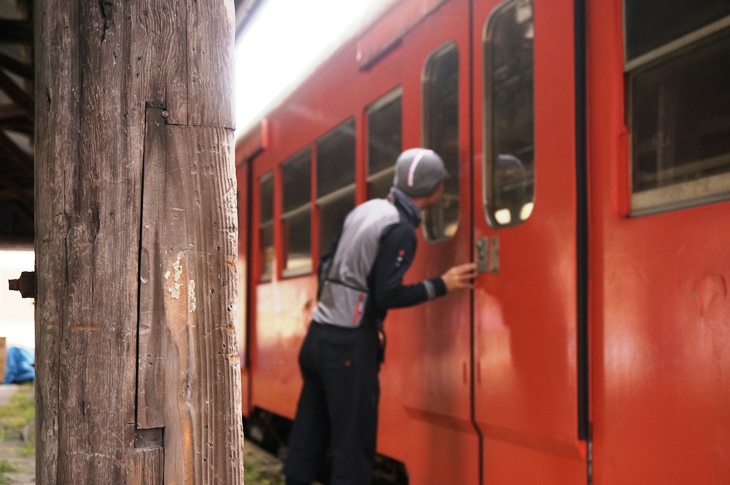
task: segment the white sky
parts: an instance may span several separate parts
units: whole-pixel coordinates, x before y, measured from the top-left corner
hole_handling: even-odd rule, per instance
[[[263,0],[238,40],[236,46],[235,95],[237,126],[237,135],[242,134],[270,108],[291,90],[294,85],[310,72],[318,63],[335,50],[338,44],[353,34],[366,22],[392,0]]]

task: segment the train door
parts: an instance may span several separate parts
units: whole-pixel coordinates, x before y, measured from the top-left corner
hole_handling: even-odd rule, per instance
[[[386,359],[381,372],[382,393],[379,444],[381,453],[401,459],[407,466],[410,484],[477,484],[479,479],[479,439],[472,422],[471,350],[472,340],[470,325],[471,299],[469,291],[461,291],[418,306],[389,313],[385,326],[388,339]],[[403,147],[425,146],[433,149],[443,157],[450,175],[445,184],[445,193],[440,205],[425,212],[423,222],[418,230],[419,241],[416,259],[406,275],[406,281],[413,282],[441,274],[453,265],[471,261],[470,192],[471,188],[469,107],[470,95],[469,1],[418,1],[402,2],[421,11],[427,4],[434,8],[403,40],[403,48],[380,65],[387,70],[390,62],[404,73],[402,85],[403,119]],[[397,416],[403,417],[398,423],[391,419]]]
[[[587,482],[586,445],[579,438],[577,320],[577,263],[575,103],[573,0],[510,0],[473,2],[474,147],[473,216],[476,261],[480,272],[474,290],[475,419],[482,436],[482,475],[484,484],[548,483],[579,484]]]
[[[730,302],[728,296],[730,223],[730,83],[730,2],[686,0],[659,3],[649,0],[602,1],[589,1],[589,154],[591,193],[592,288],[591,371],[593,430],[593,478],[596,485],[627,483],[662,484],[729,484],[730,480]]]

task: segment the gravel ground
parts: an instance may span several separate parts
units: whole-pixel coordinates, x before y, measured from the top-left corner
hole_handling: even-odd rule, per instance
[[[0,384],[0,407],[5,406],[10,398],[19,388],[19,386],[14,384]]]
[[[21,438],[21,431],[14,429],[10,430],[0,429],[0,463],[6,462],[16,470],[12,472],[3,472],[0,476],[0,483],[6,483],[14,485],[27,485],[35,483],[35,458],[32,444],[24,442]],[[32,388],[26,388],[16,385],[6,385],[0,385],[0,408],[7,406],[11,396],[21,391],[32,396]]]
[[[35,484],[35,457],[33,454],[27,455],[25,443],[19,439],[4,439],[0,441],[0,454],[1,460],[5,460],[16,468],[16,471],[4,473],[8,480],[8,485],[28,485]]]
[[[245,481],[246,485],[284,485],[285,481],[284,477],[280,472],[282,464],[277,458],[271,455],[260,448],[254,443],[249,441],[245,441],[244,448],[244,465]]]

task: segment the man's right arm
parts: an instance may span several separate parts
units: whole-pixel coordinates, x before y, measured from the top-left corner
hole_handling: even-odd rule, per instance
[[[402,285],[402,279],[415,257],[416,241],[412,228],[403,224],[396,224],[384,233],[380,243],[379,253],[370,277],[370,286],[373,291],[376,305],[382,310],[412,306],[429,300],[459,289],[473,288],[472,280],[476,277],[476,264],[470,263],[454,266],[440,277],[428,279],[413,285]]]
[[[423,281],[413,285],[403,285],[402,281],[405,274],[413,261],[416,249],[416,239],[412,228],[406,224],[398,223],[386,229],[381,238],[377,257],[369,278],[370,287],[377,307],[381,310],[386,311],[393,308],[400,308],[415,305],[444,294],[447,288],[441,278],[435,278]]]

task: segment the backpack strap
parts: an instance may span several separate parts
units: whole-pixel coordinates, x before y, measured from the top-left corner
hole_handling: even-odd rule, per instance
[[[326,252],[321,257],[318,264],[318,270],[317,274],[318,278],[317,300],[320,298],[324,282],[328,277],[342,234],[342,228],[336,232],[332,239]]]

